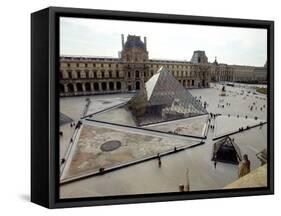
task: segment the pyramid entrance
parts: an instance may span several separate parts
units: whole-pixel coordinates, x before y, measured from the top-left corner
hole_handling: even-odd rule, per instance
[[[226,163],[235,164],[237,165],[242,159],[242,157],[240,149],[234,141],[234,140],[228,136],[224,138],[215,143],[214,142],[213,151],[213,155],[212,160],[215,161]]]
[[[133,114],[137,123],[137,125],[142,126],[167,121],[184,118],[207,114],[207,111],[203,108],[202,104],[195,99],[190,93],[189,91],[182,86],[166,68],[161,67],[156,74],[149,79],[146,83],[144,88],[133,98],[127,103],[128,108]]]

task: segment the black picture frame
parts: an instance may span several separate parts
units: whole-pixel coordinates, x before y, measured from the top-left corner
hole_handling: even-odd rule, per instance
[[[54,7],[50,7],[31,14],[31,201],[48,208],[56,208],[118,204],[167,201],[200,199],[213,198],[245,196],[274,194],[274,21],[239,19],[195,16],[133,12],[102,10]],[[256,28],[263,28],[267,29],[268,89],[268,149],[268,186],[264,188],[231,189],[204,191],[197,191],[186,193],[175,193],[132,195],[105,197],[82,198],[68,199],[59,199],[59,156],[58,152],[59,134],[59,114],[58,73],[55,72],[59,70],[59,29],[58,20],[60,16],[67,17],[94,18],[116,20],[145,21],[154,22],[222,26]]]

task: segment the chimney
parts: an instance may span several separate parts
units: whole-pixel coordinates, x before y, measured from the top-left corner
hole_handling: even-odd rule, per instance
[[[124,34],[121,34],[122,46],[122,51],[124,48]]]
[[[147,42],[146,37],[145,35],[144,40],[145,50],[147,50]]]

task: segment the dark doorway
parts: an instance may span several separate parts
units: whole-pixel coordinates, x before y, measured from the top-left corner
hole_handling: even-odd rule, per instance
[[[99,83],[94,83],[94,89],[95,91],[99,91]]]
[[[107,86],[106,82],[102,82],[102,90],[105,91],[107,90]]]
[[[121,90],[121,82],[117,82],[117,90]]]
[[[85,87],[86,91],[91,91],[91,84],[89,83],[85,83]]]
[[[114,89],[114,83],[113,82],[109,82],[109,88],[112,92]]]
[[[78,83],[76,84],[77,90],[78,92],[82,92],[83,90],[82,83]]]
[[[140,88],[140,82],[138,80],[135,84],[136,86],[136,90],[139,90]]]
[[[68,85],[67,83],[68,92],[74,92],[74,88],[73,84],[69,83]]]

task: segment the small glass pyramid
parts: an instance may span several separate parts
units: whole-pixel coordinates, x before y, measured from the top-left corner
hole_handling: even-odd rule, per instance
[[[128,104],[128,108],[133,114],[135,118],[138,125],[140,126],[163,122],[177,119],[190,117],[200,115],[208,113],[203,107],[201,103],[194,98],[174,77],[165,67],[161,67],[155,75],[150,78],[146,83],[144,88],[138,92],[136,96],[130,100]]]

